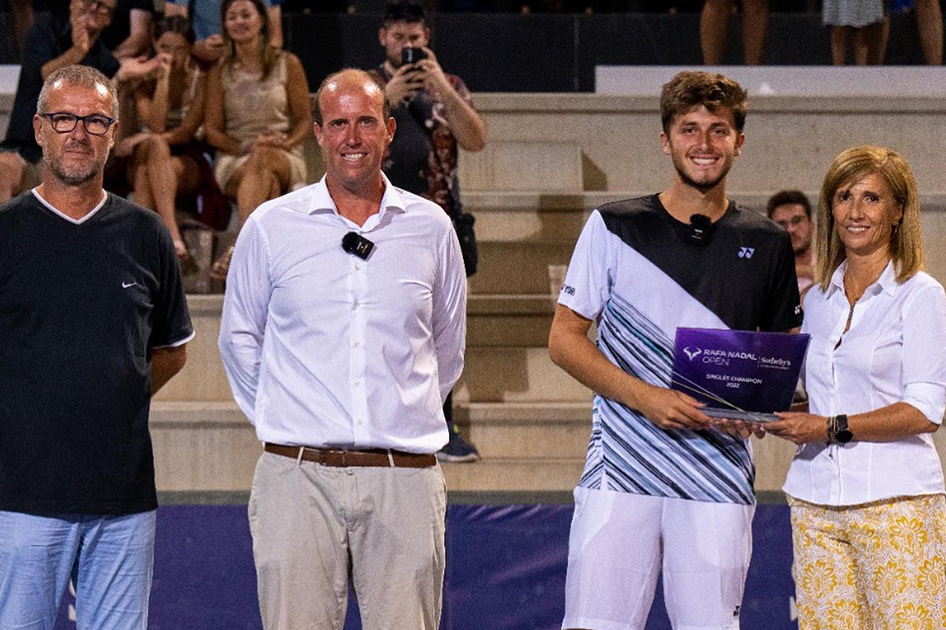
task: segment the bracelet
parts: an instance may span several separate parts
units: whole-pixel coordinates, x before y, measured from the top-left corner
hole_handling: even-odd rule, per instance
[[[836,443],[837,433],[838,429],[836,416],[829,416],[827,419],[827,444],[830,445]]]

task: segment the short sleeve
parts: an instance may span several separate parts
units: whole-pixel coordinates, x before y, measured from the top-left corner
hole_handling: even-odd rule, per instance
[[[785,233],[780,236],[780,243],[773,266],[773,272],[768,302],[769,307],[760,325],[760,329],[766,331],[784,331],[801,326],[803,318],[795,270],[794,256],[789,235]]]
[[[473,101],[471,93],[461,78],[455,75],[450,75],[451,84],[460,97],[471,106],[473,106]]]
[[[612,238],[599,212],[595,210],[588,219],[579,237],[566,273],[565,281],[559,293],[558,303],[563,305],[589,320],[595,320],[603,309],[610,296],[613,280],[612,269],[613,253],[611,243]]]
[[[902,369],[904,389],[904,401],[920,410],[931,423],[940,424],[946,407],[946,295],[942,286],[937,284],[918,290],[904,306],[902,318]]]
[[[189,314],[178,261],[171,237],[163,227],[159,232],[158,240],[159,252],[159,269],[155,272],[159,280],[157,293],[155,297],[154,316],[149,346],[155,348],[181,345],[193,337],[194,333]]]

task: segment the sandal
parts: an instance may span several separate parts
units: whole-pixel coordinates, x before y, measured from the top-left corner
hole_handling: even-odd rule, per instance
[[[231,245],[213,264],[209,273],[210,277],[213,279],[222,281],[226,280],[234,250],[234,246]]]
[[[196,262],[187,249],[183,241],[174,241],[174,245],[182,276],[186,276],[195,273],[200,269]]]

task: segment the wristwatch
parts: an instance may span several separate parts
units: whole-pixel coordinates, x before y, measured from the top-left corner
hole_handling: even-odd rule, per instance
[[[843,444],[849,443],[853,438],[853,433],[849,428],[847,415],[843,414],[840,414],[835,417],[835,426],[836,428],[834,438],[838,443]]]

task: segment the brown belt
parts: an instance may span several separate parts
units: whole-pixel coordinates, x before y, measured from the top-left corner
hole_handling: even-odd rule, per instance
[[[267,443],[263,446],[266,452],[294,459],[315,462],[325,466],[336,467],[395,467],[424,468],[434,466],[437,458],[432,454],[417,454],[394,450],[377,449],[361,450],[323,449]]]

